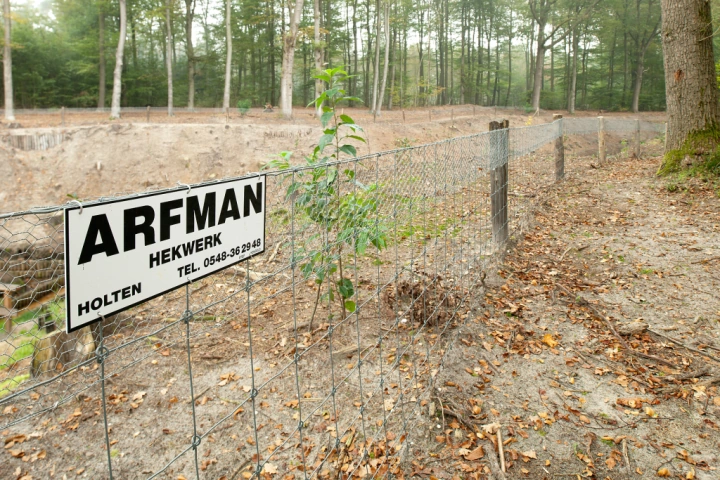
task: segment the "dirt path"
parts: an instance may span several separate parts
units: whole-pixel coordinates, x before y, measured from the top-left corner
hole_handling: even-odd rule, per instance
[[[567,181],[548,192],[540,201],[531,232],[510,251],[501,270],[486,280],[485,305],[479,305],[475,321],[468,321],[439,381],[440,388],[432,402],[437,413],[426,426],[429,456],[418,449],[414,468],[419,477],[474,478],[475,473],[500,469],[496,449],[485,439],[476,439],[484,424],[493,433],[500,424],[507,466],[506,478],[655,478],[659,477],[712,479],[720,477],[720,329],[720,274],[720,199],[710,186],[699,183],[682,193],[669,193],[665,180],[654,177],[660,158],[653,158],[617,160],[598,167],[591,158],[569,160]],[[659,143],[647,145],[648,155],[661,151]],[[633,335],[614,334],[609,325],[616,331],[635,330]]]

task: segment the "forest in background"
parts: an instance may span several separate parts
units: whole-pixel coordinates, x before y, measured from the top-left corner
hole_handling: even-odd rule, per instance
[[[318,59],[324,68],[343,66],[353,77],[347,86],[350,93],[369,105],[386,68],[386,88],[380,90],[383,108],[461,104],[533,107],[532,89],[539,78],[541,109],[569,109],[574,99],[576,108],[615,111],[664,110],[665,86],[660,28],[660,1],[654,0],[317,0],[304,2],[298,29],[292,80],[293,104],[306,106],[315,96],[314,73]],[[16,108],[109,106],[120,20],[118,0],[51,0],[42,3],[12,4],[12,64]],[[127,31],[122,74],[121,106],[168,105],[168,71],[171,70],[174,106],[215,107],[222,106],[226,67],[226,3],[218,0],[127,0]],[[229,2],[232,55],[230,71],[230,106],[243,102],[279,104],[284,37],[289,30],[290,16],[287,1],[234,0]],[[539,49],[543,49],[541,75],[537,77],[536,65]]]

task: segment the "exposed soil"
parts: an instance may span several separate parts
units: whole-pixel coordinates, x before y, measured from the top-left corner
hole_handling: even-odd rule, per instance
[[[294,120],[284,120],[277,115],[253,111],[248,117],[234,113],[227,124],[224,114],[178,114],[174,117],[157,116],[148,125],[143,114],[128,114],[118,121],[110,122],[104,113],[67,114],[66,126],[59,126],[59,114],[17,116],[23,128],[2,130],[2,135],[32,135],[45,132],[65,132],[66,141],[45,151],[21,151],[0,141],[0,212],[22,211],[32,207],[66,203],[71,197],[86,200],[123,193],[131,193],[176,186],[177,182],[192,183],[256,172],[274,155],[282,151],[294,151],[296,163],[310,153],[322,133],[319,124],[310,112],[299,109]],[[406,110],[404,123],[401,111],[385,112],[376,124],[365,109],[344,109],[366,128],[367,145],[358,145],[359,156],[488,130],[490,120],[508,117],[511,126],[546,123],[552,121],[552,111],[535,117],[518,110],[466,106]],[[619,137],[608,140],[608,153],[618,152],[622,147]],[[590,138],[572,148],[587,148],[587,154],[592,154],[596,139]],[[651,113],[641,115],[646,119],[661,119],[660,115]],[[582,112],[577,116],[593,116],[598,112]]]
[[[191,346],[198,433],[227,416],[197,449],[202,478],[245,478],[258,460],[274,452],[273,467],[263,475],[270,478],[303,478],[303,473],[293,468],[306,459],[326,479],[343,459],[330,455],[340,430],[353,432],[341,437],[348,463],[359,453],[361,428],[381,439],[368,446],[376,460],[391,456],[401,440],[403,418],[411,425],[409,454],[399,458],[397,478],[555,478],[560,477],[655,478],[659,472],[677,478],[717,479],[720,462],[719,327],[720,201],[711,187],[699,182],[683,193],[669,193],[663,180],[655,177],[662,145],[656,140],[643,145],[644,159],[624,159],[619,138],[608,147],[613,160],[602,166],[591,155],[594,138],[571,137],[564,182],[532,193],[537,208],[524,238],[514,238],[503,264],[487,272],[468,304],[457,311],[455,289],[435,273],[399,279],[396,299],[390,290],[379,295],[376,315],[369,313],[314,345],[329,326],[319,321],[313,334],[302,329],[295,339],[292,305],[272,281],[259,284],[254,292],[265,299],[251,315],[256,324],[215,321],[246,307],[242,271],[235,269],[192,286],[193,310],[238,291],[242,293],[193,320]],[[235,174],[224,164],[258,142],[259,132],[275,132],[279,127],[183,125],[164,127],[104,125],[76,130],[71,141],[48,152],[6,152],[14,161],[2,177],[24,179],[22,184],[3,189],[3,211],[65,201],[68,191],[87,199],[115,191],[130,191]],[[106,369],[111,448],[115,478],[144,478],[186,450],[161,478],[193,478],[192,424],[184,323],[173,323],[182,312],[181,292],[174,292],[136,313],[135,323],[113,337],[118,344],[149,325],[166,330],[109,358]],[[5,443],[0,478],[105,478],[107,460],[99,388],[97,383],[70,402],[1,433]],[[393,411],[393,422],[380,427],[383,411],[396,408],[398,384],[388,386],[390,393],[368,396],[366,426],[358,421],[356,400],[379,388],[380,373],[413,326],[413,318],[381,348],[362,343],[366,377],[357,375],[357,351],[349,348],[392,327],[393,301],[420,317],[426,313],[410,308],[418,298],[436,309],[437,322],[422,336],[428,348],[442,350],[440,323],[459,334],[434,382],[438,389]],[[431,124],[370,126],[371,149],[387,149],[404,136],[420,143],[456,132],[443,122]],[[157,172],[150,153],[140,161],[127,152],[151,148],[149,139],[169,134],[169,144],[158,143],[154,152],[161,157],[172,144],[197,149],[186,163],[163,160],[167,178]],[[317,136],[315,128],[281,125],[287,131],[311,133],[263,141],[258,150],[265,156],[295,143],[308,150]],[[397,379],[429,380],[437,366],[407,363],[400,365]],[[98,378],[100,366],[93,364],[59,383],[69,389]],[[327,371],[331,360],[343,388],[330,403],[331,381],[316,374]],[[306,319],[315,299],[309,286],[294,299]],[[377,276],[357,279],[370,292],[387,274],[377,267]],[[499,429],[504,445],[505,475],[493,442]],[[99,171],[91,155],[93,144],[107,154]],[[314,349],[295,367],[291,360],[297,347]],[[253,378],[265,386],[252,403],[247,401]],[[466,132],[458,121],[459,135],[488,124],[486,119],[470,120]],[[302,438],[293,434],[300,410],[307,420]],[[471,221],[473,217],[454,203],[445,210]],[[266,257],[250,265],[256,271],[274,268]],[[61,176],[61,186],[53,190],[43,176]],[[224,145],[219,159],[210,159],[213,144]],[[253,360],[249,354],[248,328],[254,328]],[[138,363],[114,375],[117,366],[136,359]],[[43,156],[56,155],[53,168],[43,164]],[[278,251],[279,264],[289,260],[289,252]],[[74,179],[72,171],[85,171],[85,179]],[[370,258],[362,271],[375,271]],[[205,143],[192,141],[192,135],[204,136]],[[23,407],[32,412],[34,397]],[[149,174],[158,182],[144,185]],[[478,247],[468,238],[468,251]]]

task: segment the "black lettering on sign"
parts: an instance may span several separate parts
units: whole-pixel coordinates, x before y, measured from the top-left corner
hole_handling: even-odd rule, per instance
[[[239,209],[234,189],[231,188],[226,190],[224,197],[218,222],[218,224],[223,224],[230,216],[234,220],[241,218]]]
[[[171,215],[172,210],[178,209],[183,206],[183,199],[177,199],[166,202],[160,203],[160,241],[168,240],[170,237],[170,227],[173,225],[180,224],[181,220],[180,215]]]
[[[109,257],[118,254],[119,252],[113,233],[106,215],[102,214],[92,217],[85,237],[78,264],[78,266],[91,261],[93,256],[97,254],[104,253]],[[100,243],[96,243],[98,235],[100,238]]]
[[[198,196],[193,196],[188,198],[186,208],[186,232],[191,233],[195,231],[195,224],[199,230],[215,226],[216,212],[216,196],[215,192],[211,192],[205,195],[205,200],[201,211]]]
[[[256,188],[256,192],[252,192],[252,188],[249,184],[244,187],[244,209],[243,216],[247,218],[250,214],[250,204],[252,204],[255,213],[262,213],[262,198],[263,194],[262,187],[262,183],[258,182]]]
[[[150,245],[155,243],[155,231],[152,225],[155,218],[155,213],[153,208],[149,206],[142,206],[133,208],[124,211],[124,251],[126,252],[136,248],[136,235],[143,233],[145,245]],[[136,223],[138,217],[143,217],[143,222],[139,224]]]

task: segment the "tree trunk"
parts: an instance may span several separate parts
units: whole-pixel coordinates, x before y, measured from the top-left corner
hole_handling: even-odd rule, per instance
[[[223,111],[228,111],[230,104],[231,73],[232,57],[232,42],[231,19],[231,0],[226,0],[226,10],[225,14],[226,32],[226,57],[225,76],[223,100]]]
[[[390,41],[389,18],[390,9],[389,4],[386,3],[384,10],[384,19],[385,41],[384,63],[383,74],[380,92],[378,98],[376,109],[376,112],[378,116],[380,115],[386,87],[389,63]]]
[[[127,27],[126,6],[126,0],[119,0],[120,18],[120,29],[116,55],[116,59],[113,77],[113,88],[111,104],[111,119],[120,119],[120,103],[122,86],[121,82],[123,62],[125,41]]]
[[[637,66],[635,78],[635,82],[633,95],[632,106],[632,110],[635,114],[639,112],[639,102],[642,84],[643,73],[644,67],[644,61],[645,49],[641,49],[638,53]]]
[[[568,99],[568,113],[575,114],[576,100],[577,76],[578,46],[579,48],[579,37],[576,30],[574,27],[572,35],[572,46],[573,50],[572,57],[572,61]]]
[[[509,106],[509,100],[511,92],[512,80],[512,44],[513,36],[512,32],[513,24],[513,12],[511,8],[510,13],[510,19],[509,24],[510,26],[508,40],[508,86],[505,103],[505,106]]]
[[[303,0],[296,0],[295,7],[290,13],[289,32],[283,37],[283,52],[280,96],[281,110],[284,117],[288,118],[292,117],[293,72],[295,48],[298,34],[298,29],[303,7]]]
[[[101,6],[99,13],[99,74],[98,105],[98,109],[101,110],[105,108],[106,82],[106,72],[105,49],[104,43],[105,29],[105,14]]]
[[[713,35],[711,9],[709,0],[662,0],[662,34],[664,58],[668,125],[667,129],[666,148],[670,150],[679,148],[685,141],[690,133],[717,128],[719,119],[717,83],[713,51]]]
[[[187,106],[190,110],[194,109],[195,85],[195,63],[194,50],[192,38],[192,24],[194,16],[195,0],[185,0],[186,10],[186,50],[188,65],[188,99]]]
[[[373,76],[372,104],[371,111],[375,112],[377,101],[379,79],[380,57],[380,46],[381,24],[381,15],[380,0],[376,0],[376,26],[375,49],[375,56]]]
[[[4,78],[4,111],[5,119],[10,122],[15,121],[14,112],[12,74],[11,45],[11,13],[9,0],[3,0],[4,18],[4,52],[3,56]]]
[[[314,57],[315,69],[317,73],[321,72],[323,69],[323,46],[321,42],[320,25],[320,18],[321,14],[320,5],[320,0],[314,0]],[[319,97],[323,91],[323,82],[319,79],[315,79],[315,98]],[[319,118],[322,114],[322,105],[317,108],[316,114]]]
[[[174,43],[173,40],[171,20],[170,21],[171,16],[172,0],[166,0],[165,17],[166,15],[166,33],[167,37],[166,41],[167,49],[167,73],[168,95],[168,116],[173,116],[173,70],[171,45]]]
[[[533,83],[532,100],[532,108],[537,112],[540,108],[540,97],[543,79],[544,69],[544,60],[545,48],[540,38],[538,38],[537,54],[535,60],[535,67]],[[543,37],[541,33],[539,37]]]

